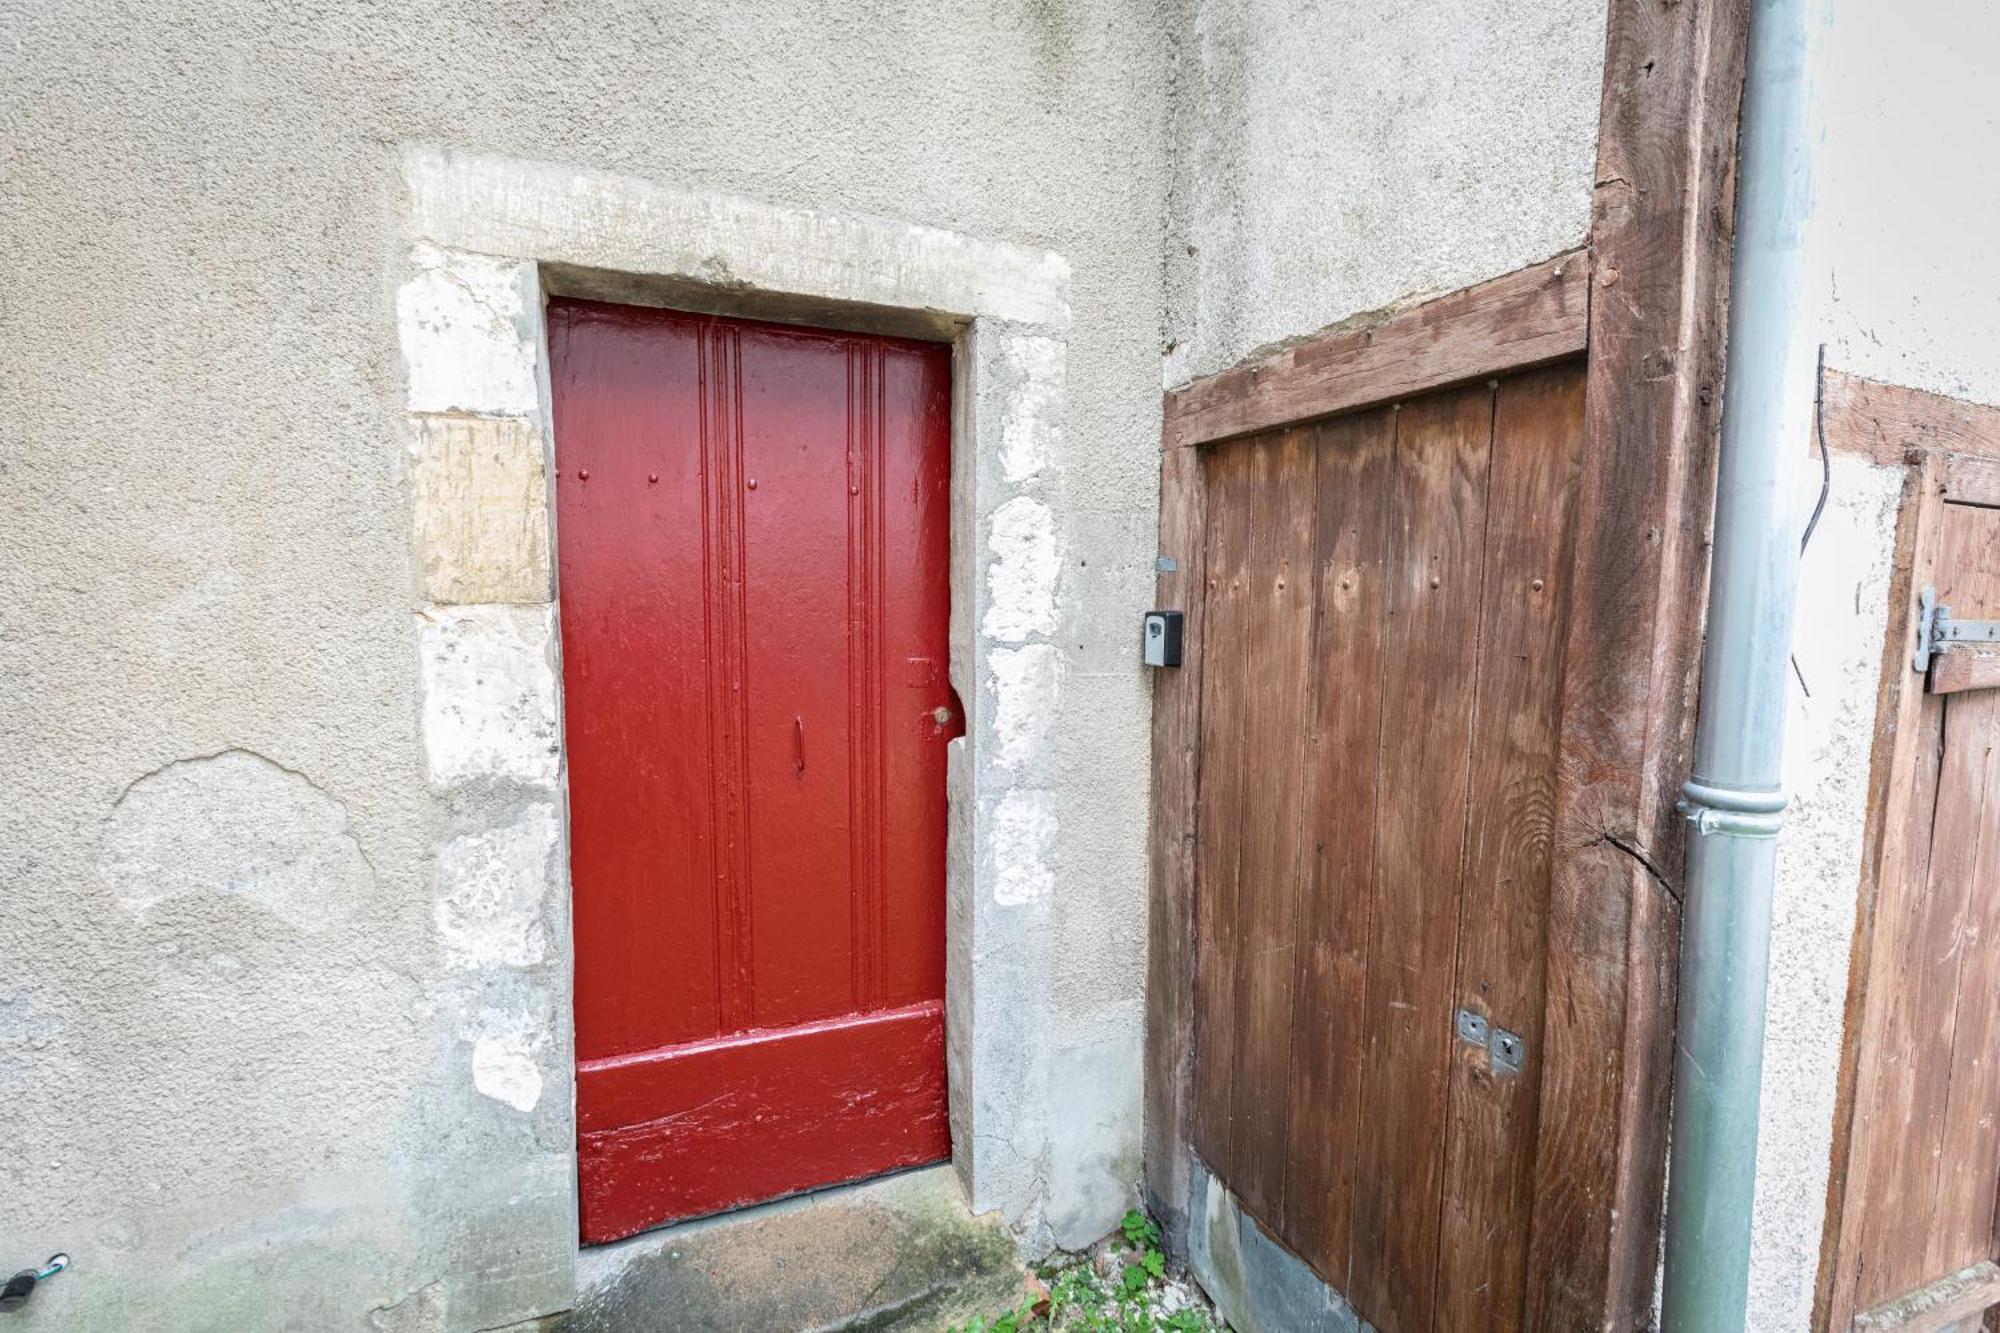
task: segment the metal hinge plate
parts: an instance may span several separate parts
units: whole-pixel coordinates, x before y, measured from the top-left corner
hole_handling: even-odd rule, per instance
[[[1953,618],[1950,607],[1937,603],[1935,588],[1927,586],[1920,591],[1919,605],[1918,643],[1913,658],[1913,668],[1920,673],[1928,672],[1933,658],[1956,644],[2000,644],[2000,620],[1970,620]]]
[[[1469,1008],[1461,1008],[1456,1012],[1454,1023],[1456,1034],[1462,1041],[1487,1050],[1490,1070],[1496,1077],[1507,1077],[1519,1074],[1523,1067],[1526,1055],[1524,1039],[1520,1035],[1492,1025],[1486,1017]]]

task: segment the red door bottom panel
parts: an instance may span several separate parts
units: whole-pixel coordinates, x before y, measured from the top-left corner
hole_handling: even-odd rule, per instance
[[[608,1242],[655,1225],[660,1217],[689,1217],[939,1159],[950,1152],[945,1092],[938,1075],[943,1059],[943,1005],[933,1002],[779,1030],[743,1033],[640,1054],[585,1062],[579,1066],[580,1166],[583,1241]]]

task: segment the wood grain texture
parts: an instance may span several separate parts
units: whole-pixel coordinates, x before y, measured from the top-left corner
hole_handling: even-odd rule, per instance
[[[2000,509],[2000,459],[1962,454],[1949,454],[1945,456],[1942,490],[1944,497],[1957,503]]]
[[[1575,542],[1576,591],[1563,671],[1562,733],[1548,929],[1549,955],[1527,1327],[1539,1330],[1642,1327],[1649,1314],[1657,1260],[1671,1056],[1672,960],[1679,919],[1671,885],[1682,859],[1683,836],[1673,802],[1689,758],[1719,411],[1735,134],[1747,14],[1740,0],[1700,0],[1672,5],[1611,5],[1592,225],[1593,275],[1586,430]]]
[[[1902,465],[1917,451],[1951,453],[2000,459],[2000,407],[1975,403],[1831,370],[1825,373],[1823,400],[1825,431],[1829,448],[1870,458],[1883,465]]]
[[[1934,1191],[1925,1262],[1926,1276],[1953,1272],[1966,1265],[1995,1258],[1994,1211],[2000,1192],[2000,1146],[1994,1135],[2000,1120],[2000,717],[2000,692],[1970,689],[1946,699],[1944,766],[1932,837],[1940,850],[1933,854],[1930,899],[1954,903],[1954,932],[1933,970],[1953,974],[1949,1000],[1950,1050],[1939,1122]],[[1977,619],[2000,618],[2000,511],[1948,503],[1941,534],[1939,594],[1959,615]]]
[[[1238,1020],[1235,958],[1233,954],[1242,854],[1242,811],[1254,758],[1245,742],[1247,699],[1236,652],[1251,630],[1255,598],[1255,571],[1251,568],[1254,447],[1216,451],[1206,456],[1208,507],[1204,636],[1218,648],[1204,664],[1196,862],[1196,944],[1194,1038],[1198,1053],[1192,1119],[1194,1145],[1211,1167],[1226,1174],[1233,1159],[1233,1039]]]
[[[1546,900],[1553,821],[1562,661],[1571,591],[1570,533],[1581,447],[1584,381],[1571,366],[1523,375],[1500,384],[1495,407],[1484,560],[1484,600],[1477,637],[1478,663],[1454,1003],[1521,1037],[1529,1057],[1522,1073],[1497,1075],[1486,1053],[1467,1041],[1452,1044],[1435,1328],[1516,1330],[1525,1309],[1544,1004]]]
[[[1389,509],[1383,502],[1392,465],[1396,413],[1380,409],[1325,422],[1318,427],[1317,618],[1312,658],[1318,666],[1311,711],[1307,821],[1311,855],[1300,910],[1296,1018],[1293,1032],[1286,1217],[1289,1242],[1339,1291],[1349,1289],[1356,1142],[1362,1107],[1363,1013],[1354,998],[1364,993],[1374,881],[1376,769],[1372,759],[1381,749],[1380,692],[1356,684],[1383,679],[1382,629]]]
[[[1247,1208],[1275,1231],[1284,1232],[1294,988],[1297,967],[1299,888],[1304,877],[1306,760],[1305,706],[1315,666],[1313,657],[1316,431],[1304,426],[1220,449],[1250,454],[1249,623],[1245,637],[1221,647],[1230,660],[1210,662],[1210,681],[1234,683],[1228,703],[1239,702],[1245,790],[1241,804],[1236,907],[1216,943],[1230,952],[1235,970],[1234,1026],[1226,1030],[1232,1073],[1228,1180]]]
[[[1858,1314],[1852,1325],[1852,1333],[1936,1333],[2000,1303],[2000,1265],[1985,1260]]]
[[[1933,659],[1927,685],[1928,692],[1940,694],[2000,688],[2000,653],[1967,648],[1961,646]]]
[[[1585,349],[1588,326],[1589,261],[1585,252],[1576,251],[1399,312],[1320,334],[1264,358],[1194,382],[1166,395],[1166,447],[1189,447],[1391,401],[1447,385],[1574,356]]]
[[[1453,1012],[1463,1002],[1534,1046],[1542,1019],[1543,905],[1547,891],[1571,522],[1583,435],[1584,367],[1574,363],[1201,451],[1208,484],[1204,688],[1194,883],[1196,982],[1193,1065],[1195,1147],[1254,1215],[1383,1330],[1521,1326],[1535,1139],[1535,1075],[1495,1074],[1482,1047],[1467,1064],[1453,1031]]]
[[[1395,458],[1387,501],[1390,519],[1384,618],[1381,739],[1376,761],[1374,887],[1364,1008],[1363,1101],[1357,1154],[1350,1301],[1383,1333],[1429,1329],[1435,1293],[1453,983],[1470,753],[1494,390],[1482,385],[1418,399],[1397,413]]]
[[[1191,1118],[1191,1069],[1195,974],[1193,906],[1204,632],[1205,510],[1208,493],[1201,455],[1193,450],[1164,451],[1161,466],[1160,556],[1155,606],[1183,610],[1183,660],[1180,668],[1153,671],[1152,759],[1153,765],[1149,836],[1149,933],[1144,1110],[1144,1181],[1147,1198],[1172,1254],[1185,1254]]]

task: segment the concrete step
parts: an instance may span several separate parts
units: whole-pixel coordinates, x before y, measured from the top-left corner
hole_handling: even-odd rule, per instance
[[[577,1309],[542,1323],[548,1333],[934,1333],[975,1316],[996,1314],[1022,1300],[1024,1267],[1008,1230],[996,1215],[973,1217],[952,1168],[941,1164],[659,1230],[582,1253]]]

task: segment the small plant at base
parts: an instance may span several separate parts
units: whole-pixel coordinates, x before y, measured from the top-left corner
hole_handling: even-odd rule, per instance
[[[1121,1230],[1129,1245],[1136,1249],[1151,1249],[1157,1247],[1161,1237],[1159,1227],[1142,1211],[1135,1208],[1128,1211],[1121,1221]]]
[[[954,1327],[951,1333],[1016,1333],[1035,1318],[1031,1304],[990,1319],[975,1316],[969,1323]]]
[[[1112,1280],[1107,1280],[1088,1259],[1061,1267],[1043,1266],[1037,1272],[1049,1285],[1047,1305],[1031,1304],[991,1319],[980,1319],[955,1327],[949,1333],[1030,1333],[1043,1326],[1057,1333],[1223,1333],[1224,1326],[1198,1305],[1165,1306],[1187,1298],[1165,1284],[1166,1260],[1160,1249],[1161,1235],[1158,1225],[1137,1208],[1126,1213],[1118,1228],[1128,1254]]]

